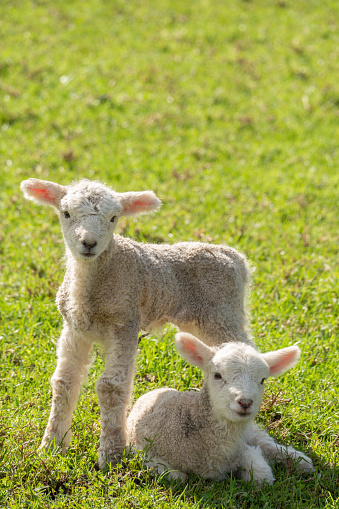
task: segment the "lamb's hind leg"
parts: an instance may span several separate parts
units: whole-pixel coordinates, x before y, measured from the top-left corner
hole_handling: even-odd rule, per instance
[[[178,470],[174,470],[169,464],[162,459],[158,457],[145,458],[144,464],[150,468],[156,468],[159,475],[160,475],[166,471],[168,471],[167,478],[169,480],[179,480],[179,478],[182,482],[186,482],[187,476],[185,473]]]
[[[249,319],[246,307],[246,290],[250,276],[250,271],[244,257],[231,248],[225,248],[223,255],[218,247],[214,260],[211,255],[211,264],[208,270],[204,271],[203,278],[196,281],[196,287],[200,286],[201,292],[197,292],[197,298],[194,304],[195,315],[193,322],[198,331],[192,333],[209,346],[219,345],[226,342],[238,341],[254,345],[249,328]],[[207,250],[213,255],[213,246]],[[186,329],[180,327],[182,331]]]
[[[120,460],[122,452],[126,444],[126,411],[131,392],[134,370],[134,360],[137,349],[138,327],[127,327],[113,332],[107,336],[104,344],[106,363],[104,372],[96,384],[96,388],[101,414],[101,422],[102,428],[100,440],[99,455],[99,467],[103,469],[115,464]]]
[[[256,445],[260,447],[264,454],[268,459],[282,463],[287,464],[289,459],[295,460],[297,469],[303,472],[312,472],[315,470],[311,459],[301,452],[296,450],[291,446],[285,446],[278,443],[264,430],[253,424],[253,431],[248,441],[246,441],[252,445]]]
[[[57,366],[51,380],[52,390],[52,405],[48,423],[41,444],[41,449],[48,450],[60,445],[64,455],[69,444],[71,437],[71,428],[72,414],[78,399],[81,383],[87,374],[89,362],[89,356],[91,344],[82,340],[80,336],[76,335],[66,326],[65,326],[60,337],[57,350],[58,358]]]
[[[232,341],[238,341],[253,345],[253,341],[250,332],[245,325],[244,320],[240,313],[236,318],[228,318],[222,310],[218,312],[214,309],[213,313],[209,312],[209,316],[200,316],[198,320],[194,323],[179,323],[177,324],[181,331],[190,333],[194,335],[209,346],[213,346]]]

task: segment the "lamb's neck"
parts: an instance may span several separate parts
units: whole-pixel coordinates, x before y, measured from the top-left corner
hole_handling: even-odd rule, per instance
[[[72,323],[75,328],[82,330],[89,330],[92,324],[93,308],[92,310],[91,293],[94,285],[95,285],[99,270],[102,274],[109,262],[114,246],[110,244],[108,248],[94,261],[83,261],[73,256],[73,254],[67,249],[67,269],[68,291],[68,312]]]

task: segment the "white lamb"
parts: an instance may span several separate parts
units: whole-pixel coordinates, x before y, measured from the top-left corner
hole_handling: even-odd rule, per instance
[[[312,461],[302,453],[289,446],[280,445],[254,423],[261,404],[264,390],[264,381],[269,377],[283,373],[295,365],[301,352],[297,346],[293,346],[269,353],[261,354],[252,347],[238,342],[231,342],[220,347],[210,348],[190,334],[182,333],[176,335],[176,347],[180,354],[192,364],[200,367],[205,373],[205,384],[200,392],[191,391],[181,392],[171,389],[158,389],[145,394],[137,400],[127,420],[128,438],[131,445],[137,449],[145,449],[147,465],[157,467],[159,474],[166,469],[170,470],[169,477],[185,480],[188,473],[195,473],[206,478],[222,478],[224,474],[233,471],[246,481],[253,479],[259,483],[273,483],[274,479],[272,471],[265,458],[287,463],[289,457],[295,459],[297,468],[305,473],[314,471]]]
[[[63,454],[70,442],[72,413],[77,401],[81,383],[87,374],[91,347],[95,341],[103,345],[106,361],[105,369],[96,386],[101,413],[102,428],[99,451],[99,466],[103,468],[118,461],[126,442],[126,409],[130,397],[139,330],[149,330],[171,321],[183,331],[197,334],[206,344],[215,345],[230,341],[252,342],[247,326],[245,299],[249,270],[244,257],[232,248],[198,243],[180,243],[173,245],[159,245],[141,244],[113,233],[119,216],[152,212],[161,204],[152,191],[119,193],[98,182],[83,180],[66,187],[55,183],[32,178],[21,183],[25,198],[54,207],[58,212],[66,247],[67,268],[64,280],[57,294],[57,305],[64,319],[64,325],[58,345],[58,362],[52,381],[53,396],[50,417],[42,442],[44,449],[61,445]]]

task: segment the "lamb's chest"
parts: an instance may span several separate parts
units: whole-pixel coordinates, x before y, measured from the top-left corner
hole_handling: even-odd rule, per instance
[[[109,326],[121,324],[126,318],[126,303],[116,291],[114,291],[114,287],[102,284],[97,286],[87,287],[85,292],[83,287],[78,287],[75,291],[70,284],[67,288],[64,284],[59,289],[56,300],[58,308],[64,319],[72,328],[84,331],[88,331],[93,327],[100,329]],[[127,309],[131,309],[131,306],[127,306]]]

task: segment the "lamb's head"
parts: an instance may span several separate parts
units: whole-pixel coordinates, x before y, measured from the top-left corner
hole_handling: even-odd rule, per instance
[[[179,353],[192,364],[200,367],[205,373],[205,382],[207,386],[213,411],[218,420],[236,422],[253,420],[258,413],[262,400],[265,380],[269,377],[276,376],[285,372],[296,364],[300,355],[300,349],[297,345],[262,354],[247,344],[236,342],[225,343],[222,347],[218,348],[209,347],[190,334],[180,332],[176,337],[176,347]]]
[[[119,193],[98,182],[85,179],[69,186],[64,186],[51,182],[32,178],[21,182],[21,188],[25,197],[41,204],[46,204],[55,208],[59,214],[63,235],[67,246],[75,258],[86,261],[93,261],[107,248],[113,234],[118,218],[122,215],[135,215],[149,212],[156,209],[160,206],[160,201],[152,191]]]

